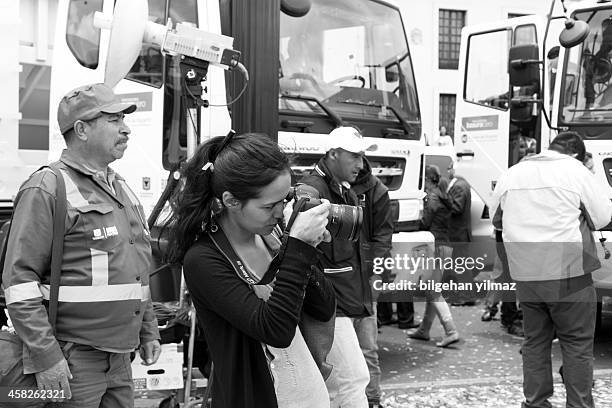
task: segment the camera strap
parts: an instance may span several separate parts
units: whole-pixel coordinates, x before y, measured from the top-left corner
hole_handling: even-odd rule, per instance
[[[215,233],[208,231],[208,234],[214,244],[221,253],[231,264],[239,278],[250,285],[264,285],[268,284],[274,280],[277,270],[275,266],[278,262],[275,262],[278,255],[274,257],[267,271],[261,279],[256,275],[246,268],[244,264],[233,248],[227,237],[220,226]],[[268,244],[269,244],[269,240],[263,240]],[[280,243],[277,238],[278,245],[280,248]]]
[[[295,205],[291,216],[283,231],[277,226],[271,234],[262,238],[268,247],[277,253],[273,258],[267,271],[261,279],[247,268],[237,254],[220,226],[216,232],[208,231],[208,234],[213,243],[221,253],[231,264],[239,278],[248,284],[253,285],[266,285],[273,281],[277,273],[286,248],[290,230],[297,216],[308,200],[302,197]]]

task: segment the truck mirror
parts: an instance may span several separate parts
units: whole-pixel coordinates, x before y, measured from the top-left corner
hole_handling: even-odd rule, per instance
[[[289,16],[297,18],[305,16],[310,10],[311,6],[311,0],[281,0],[280,5],[281,11]]]
[[[534,120],[535,116],[533,116],[533,104],[538,104],[542,100],[526,98],[519,97],[517,98],[512,98],[510,104],[510,119],[513,124],[518,125],[526,125]]]
[[[510,80],[510,84],[513,86],[539,85],[536,87],[539,89],[540,74],[538,65],[542,62],[538,59],[539,49],[536,44],[527,44],[525,45],[519,45],[511,47],[509,51],[509,64],[508,69]]]
[[[559,41],[561,45],[565,48],[570,48],[580,44],[586,39],[589,34],[590,30],[588,23],[578,20],[571,19],[567,19],[565,23],[565,27],[559,36]]]

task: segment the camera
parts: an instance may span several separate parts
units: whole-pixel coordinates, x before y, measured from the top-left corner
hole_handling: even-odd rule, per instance
[[[327,230],[330,232],[332,239],[354,241],[358,240],[363,220],[363,210],[360,206],[355,206],[336,204],[331,204],[331,208],[328,217]],[[311,186],[304,184],[297,184],[291,188],[287,196],[287,202],[294,198],[294,209],[301,198],[307,201],[300,211],[305,211],[321,204],[318,190]]]

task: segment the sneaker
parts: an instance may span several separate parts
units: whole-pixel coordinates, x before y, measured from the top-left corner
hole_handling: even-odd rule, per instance
[[[487,322],[493,320],[494,314],[490,312],[492,311],[486,310],[485,310],[481,316],[481,321]]]

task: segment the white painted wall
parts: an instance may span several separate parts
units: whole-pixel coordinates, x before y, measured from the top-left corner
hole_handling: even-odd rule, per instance
[[[458,70],[438,70],[438,51],[439,9],[461,10],[466,11],[466,25],[505,19],[509,13],[516,14],[546,14],[550,6],[549,0],[402,0],[396,0],[392,2],[400,7],[412,54],[422,115],[423,131],[427,136],[438,132],[439,114],[439,94],[456,94],[459,99],[462,93],[460,88],[461,82]],[[455,124],[448,124],[451,129]]]

